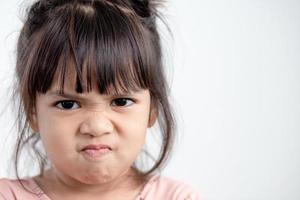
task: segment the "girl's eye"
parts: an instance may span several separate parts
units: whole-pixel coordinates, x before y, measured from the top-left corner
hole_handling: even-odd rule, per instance
[[[55,104],[55,106],[61,109],[66,110],[76,109],[79,108],[78,102],[77,104],[75,101],[67,100],[63,100],[65,101],[60,101]]]
[[[135,102],[131,99],[127,98],[116,98],[118,99],[114,99],[112,102],[113,107],[114,106],[123,107],[127,107],[133,104]]]

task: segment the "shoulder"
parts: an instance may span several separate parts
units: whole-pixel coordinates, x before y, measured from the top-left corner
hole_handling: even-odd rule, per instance
[[[199,193],[194,187],[187,183],[170,178],[166,177],[158,176],[153,176],[149,181],[145,187],[143,192],[141,196],[147,199],[156,199],[177,200],[200,200],[200,196]]]
[[[37,196],[38,198],[38,193],[36,193],[36,189],[34,181],[31,179],[26,179],[18,180],[2,178],[0,180],[0,200],[6,199],[4,200],[17,199],[36,199]]]
[[[0,181],[0,198],[1,200],[4,199],[14,199],[15,193],[15,192],[19,186],[16,180],[12,180],[4,178],[1,178]]]

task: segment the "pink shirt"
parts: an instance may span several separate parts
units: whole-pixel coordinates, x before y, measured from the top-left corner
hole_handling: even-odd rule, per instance
[[[137,200],[200,200],[199,193],[193,188],[187,184],[168,178],[163,177],[155,175],[151,178],[145,186],[144,188],[136,199]],[[22,182],[25,187],[32,190],[33,194],[25,190],[17,180],[0,179],[0,200],[15,200],[13,199],[20,200],[18,199],[27,200],[51,200],[41,189],[32,178],[27,179],[22,179]]]

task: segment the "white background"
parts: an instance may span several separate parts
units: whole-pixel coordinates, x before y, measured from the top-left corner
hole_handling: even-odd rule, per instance
[[[168,3],[166,16],[174,35],[174,43],[167,42],[169,65],[173,65],[169,79],[171,83],[174,105],[178,121],[178,138],[173,158],[164,172],[165,175],[188,182],[199,189],[203,200],[300,200],[300,194],[300,38],[300,0],[195,0],[183,1],[175,0]],[[0,110],[4,108],[7,101],[7,88],[10,82],[14,66],[14,48],[21,22],[18,18],[19,14],[20,0],[1,1],[0,15]],[[12,121],[11,115],[7,112],[0,119],[0,177],[8,177],[8,154],[11,150],[11,141],[7,139]]]

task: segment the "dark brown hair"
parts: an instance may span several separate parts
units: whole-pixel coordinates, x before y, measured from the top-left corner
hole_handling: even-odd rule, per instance
[[[174,137],[174,120],[169,101],[168,87],[165,78],[162,59],[161,45],[156,23],[157,19],[161,18],[158,9],[159,2],[152,0],[41,0],[35,2],[29,9],[18,40],[17,49],[16,78],[16,88],[14,94],[18,100],[18,124],[19,134],[17,140],[15,154],[15,171],[19,179],[18,171],[20,163],[20,157],[22,150],[27,145],[31,146],[39,163],[41,175],[43,173],[48,161],[45,155],[37,145],[40,140],[39,134],[34,134],[30,127],[30,123],[35,109],[37,93],[46,93],[52,85],[53,81],[59,81],[62,93],[67,72],[72,69],[76,74],[76,92],[80,93],[91,91],[92,85],[96,84],[100,94],[108,94],[112,89],[116,92],[140,89],[149,89],[151,97],[151,105],[158,111],[158,122],[162,140],[160,153],[156,159],[153,166],[146,171],[136,168],[142,176],[146,176],[159,169],[165,164],[169,156]]]

